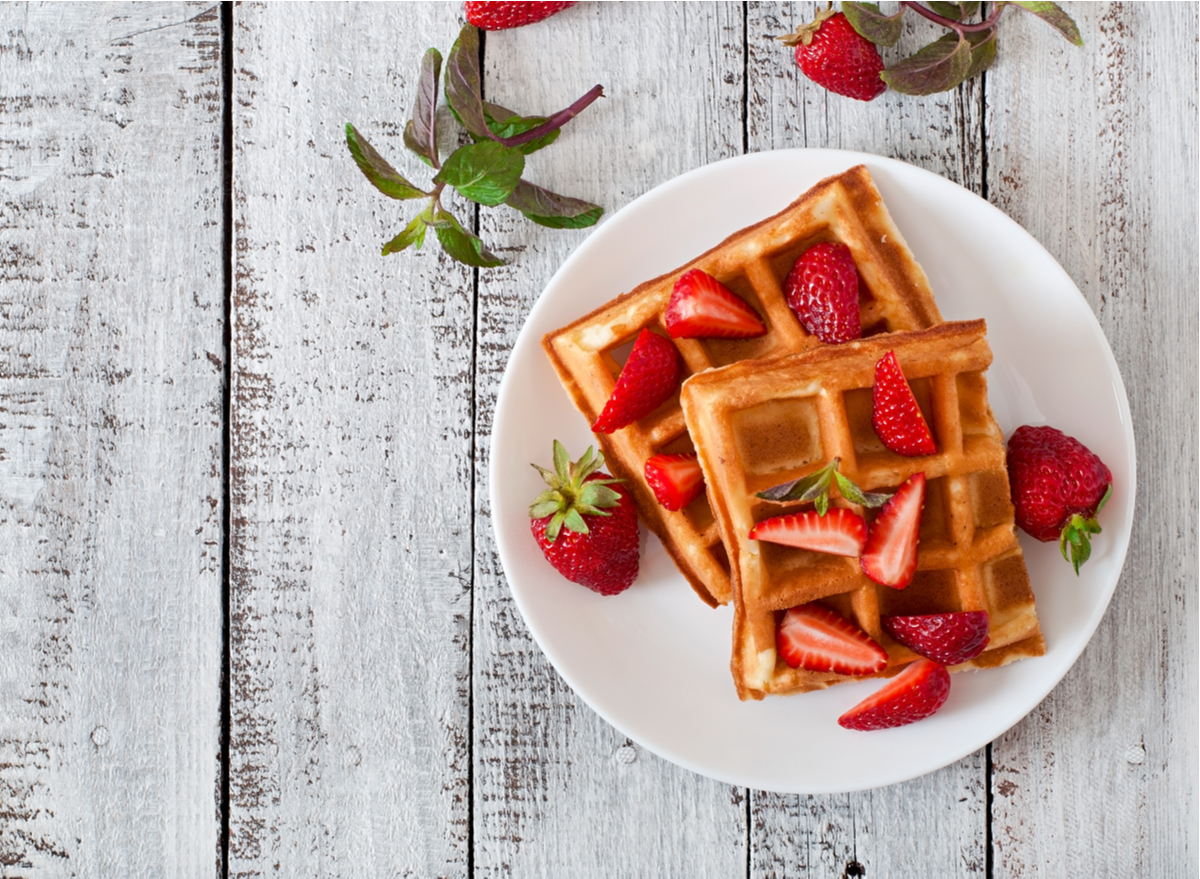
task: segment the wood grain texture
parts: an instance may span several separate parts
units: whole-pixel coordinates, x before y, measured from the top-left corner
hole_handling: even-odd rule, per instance
[[[498,563],[487,501],[487,453],[496,394],[506,360],[529,308],[556,269],[589,232],[546,230],[503,208],[481,211],[481,234],[511,265],[479,273],[477,368],[476,588],[474,696],[475,870],[479,877],[725,877],[745,875],[746,804],[744,791],[694,775],[630,743],[579,700],[553,671],[525,628]],[[645,191],[689,169],[742,152],[742,10],[739,4],[581,4],[534,27],[488,35],[485,46],[485,90],[489,99],[525,112],[548,112],[568,104],[598,82],[608,95],[571,122],[555,145],[529,158],[528,178],[553,190],[599,203],[611,214]]]
[[[804,796],[752,793],[750,877],[849,876],[985,876],[987,867],[986,754],[981,750],[938,772],[909,782],[873,791],[833,796]],[[982,191],[982,86],[976,79],[948,93],[919,98],[887,92],[872,102],[862,102],[829,93],[806,78],[795,65],[792,51],[771,39],[811,20],[819,3],[749,3],[748,8],[748,75],[747,138],[750,151],[801,147],[857,150],[896,158],[933,171],[978,193]],[[943,33],[910,13],[899,45],[884,52],[885,61],[894,61]]]
[[[1131,406],[1138,461],[1138,510],[1124,572],[1106,616],[1076,666],[1035,712],[994,744],[995,875],[1031,877],[1073,875],[1186,877],[1198,874],[1197,803],[1197,292],[1197,8],[1190,4],[1071,4],[1086,45],[1075,49],[1037,21],[1021,15],[1006,21],[999,61],[987,77],[988,196],[1036,237],[1065,268],[1096,312],[1120,366]],[[1058,113],[1045,105],[1051,84]]]
[[[235,289],[234,293],[231,452],[232,698],[230,876],[463,876],[468,863],[471,572],[473,275],[427,242],[424,251],[382,258],[379,248],[403,227],[410,206],[386,199],[369,186],[348,155],[343,130],[349,120],[411,179],[428,182],[428,170],[405,152],[400,139],[426,45],[449,47],[459,27],[450,4],[244,5],[235,8]]]
[[[196,877],[219,875],[219,748],[221,621],[222,240],[220,30],[215,7],[182,3],[126,4],[0,5],[0,547],[0,875],[7,877]]]

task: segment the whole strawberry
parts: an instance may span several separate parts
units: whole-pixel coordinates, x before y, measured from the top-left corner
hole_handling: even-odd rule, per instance
[[[519,27],[538,22],[575,4],[571,2],[477,2],[477,0],[469,0],[464,4],[467,21],[483,30],[501,30]]]
[[[572,464],[564,447],[556,440],[554,444],[554,472],[533,464],[550,487],[536,498],[530,508],[531,530],[547,560],[566,578],[606,596],[622,592],[632,584],[638,573],[639,532],[636,511],[629,494],[611,487],[620,481],[600,472],[604,458],[589,448],[578,462]]]
[[[784,289],[786,300],[806,330],[827,344],[836,344],[860,338],[862,334],[859,307],[859,276],[850,250],[844,244],[825,242],[815,245],[804,252],[796,261],[785,280]]]
[[[1111,496],[1112,478],[1110,470],[1098,457],[1079,441],[1050,426],[1021,426],[1013,433],[1008,442],[1007,459],[1016,523],[1030,535],[1043,542],[1058,540],[1064,559],[1069,557],[1076,571],[1091,556],[1090,535],[1102,532],[1095,516]]]
[[[794,46],[796,63],[804,74],[819,85],[837,94],[864,101],[873,100],[888,88],[880,77],[884,64],[876,46],[854,30],[844,14],[827,9],[818,12],[813,22],[802,26],[793,34],[778,38],[786,45]]]

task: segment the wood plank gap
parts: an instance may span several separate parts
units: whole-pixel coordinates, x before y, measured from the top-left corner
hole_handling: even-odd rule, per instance
[[[985,749],[985,873],[986,879],[993,879],[993,866],[994,862],[992,814],[993,806],[993,772],[992,745],[990,742]]]
[[[221,450],[221,499],[222,507],[220,544],[221,624],[220,720],[219,809],[219,876],[228,879],[230,811],[229,756],[231,728],[231,626],[230,544],[231,522],[231,398],[233,247],[233,0],[220,3],[222,98],[222,143],[221,148],[222,186],[222,245],[223,321],[222,338],[223,352]]]

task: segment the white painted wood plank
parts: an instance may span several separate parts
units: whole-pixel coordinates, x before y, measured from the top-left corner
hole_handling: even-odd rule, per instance
[[[233,334],[232,499],[232,599],[231,876],[462,876],[468,864],[473,276],[428,243],[422,252],[380,257],[382,243],[403,228],[406,207],[376,193],[354,165],[345,146],[343,127],[349,120],[405,173],[426,182],[429,172],[403,149],[400,132],[411,106],[421,54],[428,44],[448,49],[458,29],[458,4],[244,5],[235,8],[235,157],[236,273]]]
[[[477,373],[476,607],[474,689],[475,871],[479,877],[732,877],[746,873],[746,807],[744,791],[694,775],[634,746],[586,707],[558,677],[532,640],[511,597],[497,558],[487,505],[487,454],[496,392],[509,351],[531,305],[554,271],[590,232],[547,230],[505,209],[481,210],[482,237],[512,262],[508,267],[480,271]],[[612,213],[654,186],[692,168],[742,152],[742,9],[740,4],[611,4],[587,3],[534,26],[486,36],[485,83],[488,98],[518,110],[547,112],[568,104],[598,82],[608,95],[571,122],[555,145],[529,158],[529,178],[558,192],[595,201]]]
[[[786,796],[753,792],[751,796],[751,877],[820,875],[860,877],[907,876],[986,876],[986,757],[982,750],[938,772],[907,783],[878,790],[838,796]],[[981,191],[981,85],[975,80],[952,92],[918,99],[889,92],[868,103],[831,94],[805,78],[794,64],[793,51],[770,39],[812,19],[818,3],[749,3],[747,140],[750,151],[798,147],[858,150],[900,159],[940,174],[977,192]],[[938,36],[939,31],[909,13],[900,45],[885,52],[885,60],[898,58]]]
[[[185,3],[0,5],[0,547],[0,875],[7,877],[193,877],[219,875],[219,767],[221,615],[222,228],[220,23],[215,7]]]
[[[995,876],[1194,877],[1200,869],[1197,852],[1197,343],[1197,8],[1191,4],[1070,4],[1086,45],[1074,48],[1037,21],[1014,14],[1004,25],[1002,52],[987,84],[989,198],[1032,233],[1055,256],[1087,297],[1110,341],[1128,391],[1138,452],[1138,513],[1124,572],[1106,617],[1075,668],[1035,712],[994,745]]]

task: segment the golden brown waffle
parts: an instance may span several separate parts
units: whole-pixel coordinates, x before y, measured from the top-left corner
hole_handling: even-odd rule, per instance
[[[880,616],[988,610],[991,640],[982,655],[956,668],[992,667],[1045,652],[1023,556],[1016,537],[1007,476],[1003,438],[988,405],[984,372],[992,361],[983,320],[942,324],[923,331],[880,336],[769,361],[744,362],[692,376],[682,388],[682,407],[697,447],[723,539],[732,559],[735,612],[732,669],[740,698],[762,698],[764,694],[816,689],[855,678],[790,669],[776,654],[776,626],[785,609],[817,600],[856,623],[887,650],[890,661],[885,676],[917,656],[881,631]],[[928,479],[915,578],[903,591],[876,585],[864,576],[857,560],[752,540],[747,535],[758,521],[799,510],[803,505],[774,503],[756,498],[756,493],[815,471],[834,457],[841,457],[841,472],[867,491],[895,489],[912,474],[923,471]],[[885,449],[871,426],[874,367],[887,352],[893,350],[933,433],[939,452],[929,456],[906,458]],[[847,503],[834,492],[834,502],[872,518],[872,513]]]
[[[638,287],[567,326],[546,335],[542,343],[574,403],[592,425],[611,394],[621,367],[619,358],[642,329],[647,327],[667,337],[663,318],[677,277],[698,267],[722,282],[754,307],[768,327],[765,336],[744,340],[672,339],[682,358],[685,376],[747,359],[775,357],[806,351],[822,343],[806,332],[785,301],[782,285],[799,255],[817,242],[838,241],[849,247],[861,277],[860,312],[864,336],[931,326],[941,320],[926,277],[892,221],[864,165],[819,183],[781,213],[739,232],[691,262]],[[643,522],[658,536],[695,592],[710,605],[727,603],[732,595],[728,560],[708,501],[703,493],[683,511],[669,512],[659,505],[644,478],[644,462],[658,453],[692,451],[677,394],[648,416],[610,435],[597,437],[613,474],[627,481]]]

